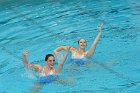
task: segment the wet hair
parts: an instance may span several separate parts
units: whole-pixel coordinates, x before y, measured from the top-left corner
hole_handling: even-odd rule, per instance
[[[47,61],[50,56],[54,57],[54,55],[52,54],[47,54],[45,58],[45,61]]]
[[[85,42],[87,41],[83,38],[80,38],[78,41],[78,45],[81,39],[84,39],[85,41]]]

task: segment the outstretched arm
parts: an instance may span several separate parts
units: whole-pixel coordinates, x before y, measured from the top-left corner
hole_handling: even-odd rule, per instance
[[[60,61],[56,70],[57,73],[60,73],[61,72],[65,61],[68,55],[70,48],[71,47],[68,47],[66,53],[63,57],[61,63]]]
[[[34,70],[39,72],[41,69],[43,67],[37,64],[33,64],[29,63],[29,61],[27,59],[28,51],[24,51],[22,56],[22,60],[25,66],[26,67]]]
[[[101,36],[102,32],[102,25],[104,24],[100,24],[100,26],[98,28],[99,31],[98,34],[92,44],[90,48],[87,52],[86,56],[91,56],[94,52],[97,44]]]
[[[59,52],[59,51],[63,50],[67,51],[69,47],[70,47],[70,51],[71,51],[73,47],[68,46],[61,46],[59,47],[54,50],[54,55],[57,59],[59,57],[57,56]]]

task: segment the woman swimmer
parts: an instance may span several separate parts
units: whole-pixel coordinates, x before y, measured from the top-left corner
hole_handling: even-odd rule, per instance
[[[22,57],[23,62],[25,66],[26,67],[31,69],[34,70],[39,73],[41,77],[40,78],[38,83],[37,81],[31,90],[32,92],[36,92],[41,88],[43,87],[41,86],[47,83],[52,83],[50,82],[54,81],[55,77],[55,73],[56,74],[61,72],[65,61],[69,52],[69,48],[68,48],[66,53],[63,57],[61,63],[60,61],[57,67],[58,68],[54,68],[55,59],[53,55],[51,54],[47,54],[45,58],[46,64],[46,66],[42,66],[37,64],[33,64],[29,63],[27,59],[28,51],[24,51]],[[66,83],[64,82],[58,78],[57,78],[56,82],[57,81],[60,83]]]
[[[87,51],[85,51],[86,45],[86,40],[82,38],[78,41],[78,48],[73,47],[73,45],[70,49],[71,54],[72,52],[72,58],[75,59],[81,59],[85,57],[89,57],[92,56],[95,50],[97,44],[101,36],[102,32],[102,28],[103,24],[100,24],[98,27],[99,32],[92,44],[89,50]],[[54,50],[54,54],[57,58],[59,51],[64,50],[68,50],[66,49],[70,46],[61,46],[57,48]],[[81,65],[84,64],[82,61],[75,61],[76,64],[80,62]]]
[[[27,59],[28,51],[24,51],[23,54],[22,58],[24,65],[28,68],[30,68],[34,70],[40,74],[42,76],[52,75],[58,73],[60,73],[62,70],[63,65],[67,57],[68,53],[68,50],[67,52],[64,56],[61,62],[60,61],[57,68],[54,68],[55,59],[53,55],[51,54],[47,54],[45,58],[46,64],[46,66],[42,66],[37,64],[33,64],[29,63]]]

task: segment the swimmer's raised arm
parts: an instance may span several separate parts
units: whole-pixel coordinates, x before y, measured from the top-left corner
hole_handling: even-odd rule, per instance
[[[26,67],[34,70],[38,72],[42,69],[42,66],[41,66],[37,64],[33,64],[29,63],[29,61],[27,59],[28,51],[24,51],[22,55],[22,60],[25,66]]]
[[[65,62],[69,52],[70,48],[71,47],[68,47],[66,53],[63,57],[61,63],[60,61],[56,70],[57,73],[60,73],[62,70],[64,63]]]
[[[59,46],[61,47],[57,47],[54,51],[54,52],[58,52],[62,50],[67,50],[69,46]]]
[[[103,24],[100,24],[98,27],[99,32],[98,33],[98,34],[92,44],[89,50],[87,51],[86,56],[92,56],[95,50],[97,44],[101,36],[102,32],[102,28]]]
[[[71,48],[69,49],[70,51],[74,48],[73,47],[67,46],[61,46],[57,48],[54,50],[54,55],[57,59],[58,52],[62,50],[63,50],[67,51],[69,47]]]

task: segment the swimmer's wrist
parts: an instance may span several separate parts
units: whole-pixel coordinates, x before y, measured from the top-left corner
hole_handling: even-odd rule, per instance
[[[24,54],[22,54],[22,56],[27,56]]]

